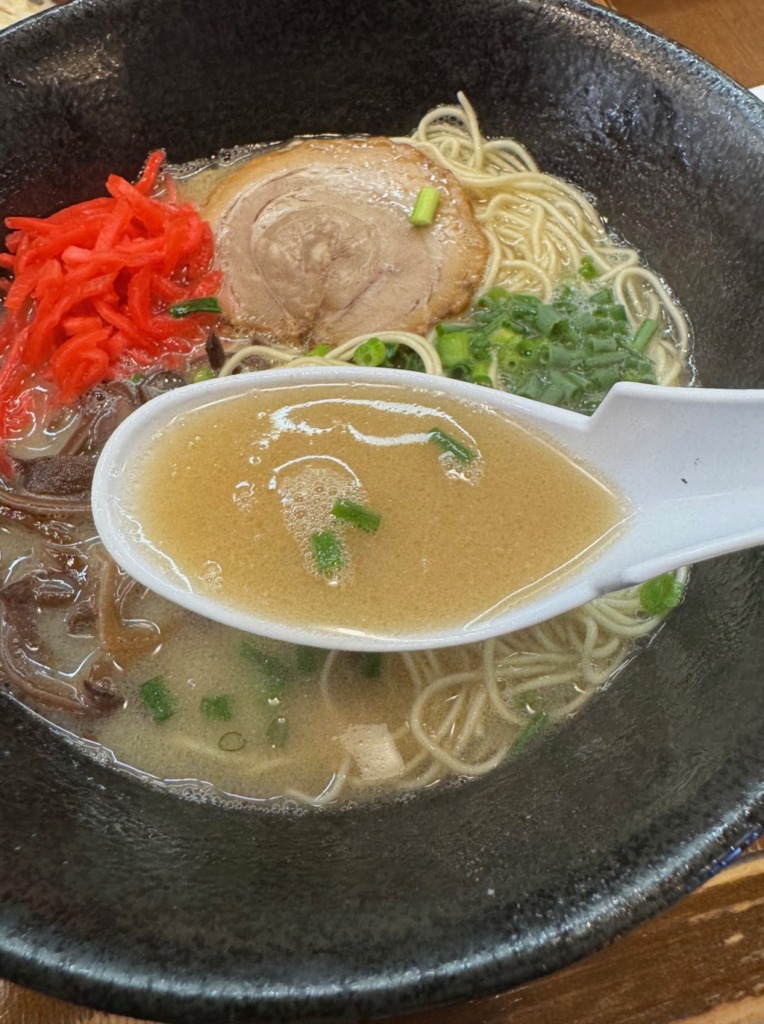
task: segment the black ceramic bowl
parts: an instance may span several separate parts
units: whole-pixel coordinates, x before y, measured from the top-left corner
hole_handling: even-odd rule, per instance
[[[758,832],[764,811],[764,557],[756,551],[704,565],[693,574],[689,596],[648,651],[556,735],[479,781],[385,806],[295,816],[233,812],[182,802],[89,762],[9,701],[0,701],[0,975],[82,1003],[167,1021],[329,1020],[388,1014],[495,991],[569,963],[665,906],[714,871]],[[163,145],[177,162],[240,143],[324,132],[406,133],[426,110],[465,89],[489,134],[513,134],[529,146],[545,169],[561,174],[597,196],[600,209],[673,285],[696,327],[698,368],[707,386],[764,386],[764,109],[716,71],[672,45],[604,11],[573,0],[78,0],[3,35],[0,46],[0,213],[42,213],[98,192],[109,170],[135,175],[149,149]]]

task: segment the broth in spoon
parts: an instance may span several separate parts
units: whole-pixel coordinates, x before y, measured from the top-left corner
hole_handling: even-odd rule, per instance
[[[532,589],[546,588],[602,545],[625,516],[625,502],[603,482],[544,437],[478,403],[401,384],[358,382],[258,388],[216,398],[213,389],[201,406],[181,413],[151,435],[145,456],[132,465],[122,501],[128,515],[139,527],[148,558],[172,573],[180,585],[224,605],[306,628],[394,638],[416,631],[454,626],[506,607]]]

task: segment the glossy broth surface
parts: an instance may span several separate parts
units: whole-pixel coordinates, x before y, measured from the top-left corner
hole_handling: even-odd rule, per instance
[[[428,627],[463,624],[555,583],[599,547],[624,517],[623,500],[554,445],[488,408],[397,386],[356,384],[272,388],[220,399],[178,417],[154,440],[131,489],[130,512],[140,523],[146,542],[197,592],[213,592],[222,603],[282,621],[375,635],[402,635]],[[369,533],[333,515],[338,498],[377,512],[380,527]],[[342,565],[327,571],[316,562],[312,538],[330,533],[341,551]]]

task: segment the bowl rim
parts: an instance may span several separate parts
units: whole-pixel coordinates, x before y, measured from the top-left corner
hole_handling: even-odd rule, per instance
[[[677,900],[731,862],[762,833],[764,826],[764,782],[762,778],[757,789],[744,794],[717,819],[712,833],[698,810],[694,829],[676,846],[673,860],[661,863],[659,872],[646,867],[624,886],[622,877],[616,889],[612,878],[603,883],[598,916],[573,921],[564,942],[547,949],[543,965],[509,963],[509,948],[493,951],[493,958],[504,963],[503,980],[485,974],[485,959],[442,964],[442,973],[427,980],[393,973],[366,983],[366,988],[354,990],[352,1002],[329,986],[325,992],[313,992],[299,1010],[300,1019],[346,1019],[349,1010],[375,1016],[409,1012],[469,997],[485,996],[562,967],[595,950]],[[58,996],[99,1006],[105,1010],[189,1022],[203,993],[203,980],[194,989],[184,977],[159,979],[149,970],[142,975],[95,977],[88,961],[64,960],[60,948],[31,945],[26,933],[0,919],[0,971],[12,980]],[[571,18],[613,26],[631,42],[647,47],[651,53],[679,63],[690,73],[745,110],[764,136],[764,106],[731,78],[685,48],[612,11],[582,0],[552,0],[552,5]],[[42,12],[0,33],[0,42],[13,36],[33,40],[39,26],[52,25],[54,19],[74,24],[83,8],[96,15],[99,10],[134,7],[138,0],[72,0],[67,6]],[[297,1019],[293,995],[254,996],[252,991],[231,992],[231,1021],[255,1009],[265,1019]],[[625,900],[630,906],[626,919],[616,898]]]

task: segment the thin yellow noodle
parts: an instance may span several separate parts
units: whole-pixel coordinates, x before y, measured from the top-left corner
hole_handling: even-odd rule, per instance
[[[481,762],[471,763],[463,761],[439,745],[433,737],[429,735],[421,721],[421,711],[426,700],[430,699],[433,693],[453,685],[452,678],[447,676],[433,684],[417,698],[412,709],[410,722],[412,733],[422,746],[429,750],[436,760],[449,769],[457,774],[475,776],[482,775],[496,767],[506,755],[506,747],[501,747],[490,757]]]
[[[423,779],[429,777],[436,767],[433,763],[429,751],[420,746],[418,752],[405,763],[401,774],[402,778],[413,773],[423,764],[428,764],[426,771],[415,779],[410,780],[406,787],[410,789],[411,785],[427,784]],[[434,732],[434,738],[439,742],[452,731],[455,723],[459,716],[466,695],[463,690],[454,695],[449,701],[450,705],[448,712]],[[410,728],[408,725],[396,734],[396,739],[400,740],[404,736],[410,736]]]
[[[557,671],[561,665],[570,665],[570,655],[565,660],[558,663],[540,663],[534,666],[520,666],[506,665],[496,670],[496,679],[501,681],[502,685],[511,684],[512,687],[524,680],[542,678]],[[517,719],[517,724],[521,723],[523,719],[521,717]]]
[[[398,783],[398,787],[401,791],[410,792],[415,792],[440,781],[443,777],[443,773],[442,768],[437,761],[431,758],[428,752],[422,751],[425,757],[429,759],[429,766],[422,774],[411,779],[405,779]]]
[[[323,790],[315,797],[296,789],[287,789],[284,794],[287,798],[315,806],[322,806],[338,799],[346,781],[352,762],[351,756],[345,756],[338,770],[333,775]]]
[[[443,375],[443,368],[435,347],[423,337],[409,332],[387,331],[361,335],[344,342],[332,349],[331,356],[311,356],[292,347],[285,347],[254,345],[238,349],[228,356],[218,375],[227,376],[248,359],[254,356],[270,358],[277,362],[292,365],[303,365],[311,363],[322,365],[329,363],[340,364],[351,361],[356,350],[371,337],[409,347],[419,355],[424,364],[425,372],[435,375]]]
[[[556,652],[542,652],[517,650],[510,653],[497,663],[500,668],[510,668],[514,670],[525,667],[532,671],[536,670],[540,663],[553,664],[567,660],[568,655]]]
[[[592,648],[591,655],[592,660],[597,660],[601,661],[612,655],[621,646],[622,640],[617,634],[609,638],[605,643],[598,647]]]
[[[329,689],[331,674],[335,663],[339,656],[339,651],[335,650],[330,650],[324,661],[319,679],[318,686],[324,700],[328,705],[332,705]]]
[[[597,620],[591,617],[587,617],[585,623],[585,638],[583,646],[583,656],[587,659],[591,659],[592,653],[595,648],[596,642],[598,638],[599,630]]]
[[[570,716],[589,699],[590,694],[587,692],[582,692],[575,698],[569,702],[565,709],[566,716]]]
[[[572,684],[577,678],[576,669],[572,668],[568,671],[564,672],[559,672],[553,675],[543,676],[536,679],[521,683],[512,688],[512,692],[515,696],[529,692],[533,693],[557,686]]]
[[[436,674],[441,674],[442,672],[441,666],[436,650],[427,650],[422,653],[429,666],[430,670]]]
[[[608,615],[600,608],[596,609],[592,608],[589,613],[603,626],[618,632],[620,636],[636,638],[653,632],[660,622],[660,618],[650,618],[626,624],[621,616],[616,618]]]
[[[495,648],[489,647],[490,641],[486,641],[484,645],[484,685],[490,702],[495,712],[499,717],[521,728],[524,723],[523,717],[510,709],[500,691],[497,680],[497,669],[494,656]],[[535,679],[538,673],[533,673]]]
[[[489,255],[483,279],[483,287],[488,290],[493,286],[498,277],[503,261],[503,251],[496,237],[489,236]]]
[[[521,632],[439,654],[435,651],[399,654],[416,694],[407,724],[394,731],[395,742],[414,746],[395,785],[402,790],[415,790],[433,784],[449,773],[464,776],[485,774],[501,762],[530,719],[518,698],[540,694],[551,700],[549,716],[558,721],[578,708],[628,660],[638,639],[654,632],[661,619],[643,615],[637,586]],[[470,195],[476,215],[488,238],[489,254],[481,289],[499,285],[549,300],[565,278],[575,274],[583,254],[589,254],[599,274],[593,282],[578,281],[578,287],[592,291],[610,286],[634,329],[648,316],[659,323],[646,354],[653,361],[658,383],[673,385],[684,381],[690,336],[686,319],[659,277],[642,265],[638,252],[613,240],[590,200],[573,185],[539,171],[533,157],[514,139],[483,139],[472,107],[460,93],[458,106],[443,106],[426,114],[411,138],[395,140],[409,142],[451,171]],[[409,347],[421,357],[427,373],[444,373],[434,345],[434,332],[425,337],[402,332],[375,332],[344,341],[323,358],[283,346],[254,345],[231,350],[220,375],[229,374],[255,356],[280,365],[350,362],[359,346],[373,336]],[[361,790],[367,784],[351,772],[351,762],[345,757],[317,797],[291,790],[288,797],[318,805],[339,799],[346,786]],[[329,654],[318,684],[328,702],[333,660]],[[490,372],[495,386],[499,381],[495,357]],[[468,749],[476,756],[472,761],[460,755]]]
[[[454,742],[453,749],[456,754],[461,754],[465,746],[474,736],[478,728],[487,697],[485,691],[478,687],[473,690],[466,717],[459,730]]]

